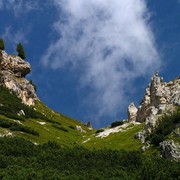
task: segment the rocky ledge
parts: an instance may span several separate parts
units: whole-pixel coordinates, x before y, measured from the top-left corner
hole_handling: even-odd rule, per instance
[[[7,54],[5,51],[1,51],[0,49],[0,85],[1,85],[11,90],[20,98],[21,98],[23,103],[27,105],[32,106],[34,105],[36,100],[38,99],[36,94],[34,86],[29,81],[25,79],[26,75],[30,73],[31,72],[31,68],[29,63],[25,61],[18,56],[12,55]]]

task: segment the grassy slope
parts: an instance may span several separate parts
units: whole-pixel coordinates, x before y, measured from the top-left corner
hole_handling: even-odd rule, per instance
[[[7,128],[0,128],[0,133],[2,134],[6,134],[10,132],[14,135],[19,137],[23,137],[36,143],[44,143],[50,140],[51,141],[56,141],[65,146],[71,146],[78,143],[79,144],[82,140],[84,133],[79,132],[76,128],[76,125],[81,126],[86,132],[87,130],[87,134],[91,132],[88,128],[87,128],[80,122],[72,119],[61,114],[55,112],[50,109],[41,102],[37,100],[35,107],[36,111],[35,112],[33,108],[30,108],[30,112],[28,112],[29,108],[21,103],[21,102],[14,94],[9,92],[7,89],[0,87],[0,104],[2,104],[2,106],[0,106],[0,111],[1,113],[0,118],[9,122],[15,122],[16,124],[20,124],[26,127],[30,127],[31,128],[39,133],[39,136],[37,136],[27,133],[19,131],[12,131]],[[21,109],[25,111],[27,108],[27,115],[30,117],[18,116],[17,117],[17,112]],[[66,132],[62,130],[62,128],[69,132]],[[46,124],[41,125],[42,122]]]
[[[13,122],[24,126],[30,128],[39,133],[39,136],[35,135],[19,130],[13,131],[8,128],[4,128],[0,127],[0,134],[6,134],[9,132],[16,136],[25,138],[33,142],[38,144],[42,144],[51,141],[55,141],[64,146],[72,147],[75,145],[81,145],[89,149],[97,148],[98,149],[105,148],[116,149],[137,150],[140,148],[140,144],[139,140],[134,139],[134,134],[140,130],[141,130],[143,125],[137,125],[133,127],[125,132],[121,132],[112,134],[107,137],[102,139],[100,138],[96,138],[95,130],[90,130],[86,127],[80,122],[56,112],[55,112],[39,101],[37,101],[35,107],[35,112],[34,108],[30,108],[22,104],[20,100],[12,93],[10,93],[7,89],[0,87],[0,104],[3,104],[3,106],[0,106],[0,119],[5,120],[11,123]],[[21,116],[17,116],[17,112],[22,109],[25,111],[27,117]],[[87,132],[85,133],[80,132],[76,129],[76,125],[80,126]],[[81,143],[89,138],[91,139],[86,143]],[[64,130],[69,132],[62,131]]]
[[[122,132],[115,133],[111,134],[108,136],[103,138],[97,137],[95,136],[98,134],[93,134],[95,135],[91,136],[89,141],[83,144],[83,146],[84,146],[91,149],[104,149],[104,148],[108,149],[112,149],[117,150],[117,149],[134,150],[139,150],[141,146],[140,141],[134,138],[135,133],[136,133],[143,129],[143,124],[139,124],[141,125],[134,125],[127,129],[126,131]]]

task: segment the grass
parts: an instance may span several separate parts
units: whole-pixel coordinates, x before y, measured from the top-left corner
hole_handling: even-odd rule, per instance
[[[76,129],[76,125],[80,126],[88,133],[92,132],[80,122],[59,113],[57,113],[52,110],[39,101],[37,101],[35,107],[31,107],[24,105],[21,101],[15,94],[4,87],[0,86],[0,118],[1,120],[0,125],[2,125],[1,129],[1,133],[5,135],[5,132],[9,132],[13,131],[13,135],[20,137],[25,138],[33,142],[40,144],[45,143],[49,141],[55,141],[64,146],[71,146],[74,144],[81,143],[83,138],[81,133]],[[20,110],[24,111],[26,115],[24,116],[18,116],[17,114]]]
[[[141,146],[140,141],[134,138],[135,133],[136,133],[143,129],[143,124],[139,124],[141,125],[135,125],[130,128],[126,131],[124,132],[120,132],[111,134],[107,137],[103,138],[98,138],[94,136],[90,138],[92,139],[86,143],[82,144],[87,148],[94,149],[104,149],[104,148],[116,150],[119,149],[130,150],[128,151],[135,150],[139,150]]]
[[[126,132],[122,132],[111,134],[107,137],[102,139],[100,138],[96,138],[96,130],[90,130],[79,121],[75,120],[60,113],[55,112],[39,101],[37,101],[35,107],[29,107],[21,103],[21,101],[16,95],[12,93],[8,90],[6,88],[0,87],[0,101],[3,105],[0,109],[4,107],[4,113],[1,117],[3,117],[7,122],[12,121],[16,119],[20,120],[21,124],[18,130],[16,127],[15,129],[8,127],[4,128],[4,132],[7,130],[11,132],[13,129],[13,135],[27,139],[35,143],[40,144],[46,143],[49,141],[55,141],[62,146],[67,147],[74,147],[74,145],[82,145],[86,148],[92,149],[94,148],[99,149],[103,148],[112,149],[139,150],[140,146],[140,141],[134,138],[134,134],[142,129],[144,125],[137,125],[130,127]],[[25,111],[26,117],[21,116],[17,116],[17,112],[21,109]],[[77,130],[75,126],[81,126],[87,133],[82,133]],[[32,129],[40,136],[35,136],[26,129]],[[82,144],[82,142],[90,138],[90,141],[86,142],[87,143]],[[3,128],[1,128],[1,132],[3,132]]]

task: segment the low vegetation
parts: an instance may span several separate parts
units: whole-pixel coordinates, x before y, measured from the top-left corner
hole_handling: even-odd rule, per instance
[[[23,126],[23,125],[16,122],[5,119],[0,118],[0,127],[5,128],[7,128],[12,131],[19,131],[34,135],[39,136],[39,133],[33,129],[29,127]]]
[[[148,180],[159,179],[177,179],[180,175],[179,168],[179,164],[175,162],[168,161],[157,157],[149,156],[143,156],[140,152],[136,151],[129,152],[122,150],[117,151],[113,150],[98,150],[90,151],[81,147],[77,146],[72,149],[66,148],[62,148],[57,144],[53,142],[49,142],[45,144],[37,146],[30,142],[23,139],[15,138],[0,138],[0,142],[1,146],[0,151],[0,179],[62,179],[120,179],[133,180],[144,179]]]
[[[68,130],[64,127],[56,124],[52,124],[52,127],[57,128],[59,130],[66,132],[68,132]]]
[[[163,117],[158,121],[157,125],[153,131],[147,138],[147,140],[149,140],[153,145],[158,146],[160,142],[164,141],[171,132],[175,129],[176,129],[178,123],[179,125],[180,121],[180,110],[177,110],[177,111],[170,115],[167,115]]]
[[[4,50],[5,48],[4,41],[1,37],[0,39],[0,50]]]
[[[7,88],[0,86],[0,114],[1,114],[7,117],[19,120],[23,120],[22,121],[28,118],[33,118],[37,119],[37,118],[41,119],[48,120],[48,118],[42,114],[34,110],[33,107],[30,107],[22,103],[21,99],[20,99],[12,92],[7,89]],[[26,115],[18,115],[18,113],[22,110],[23,110],[25,114]]]
[[[124,124],[124,122],[122,121],[116,121],[111,124],[111,128],[119,126]]]
[[[96,132],[96,134],[104,131],[104,129],[97,129]]]

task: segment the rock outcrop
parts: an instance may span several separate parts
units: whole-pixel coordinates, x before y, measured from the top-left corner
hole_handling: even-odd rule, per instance
[[[152,131],[155,128],[160,117],[165,114],[170,114],[174,111],[176,106],[180,106],[180,77],[174,80],[167,83],[163,81],[163,78],[159,77],[158,73],[155,73],[153,77],[152,76],[151,81],[150,83],[146,89],[145,94],[140,105],[137,110],[134,104],[135,103],[131,103],[128,108],[128,121],[130,122],[134,121],[136,122],[145,123],[144,130],[137,133],[136,132],[135,138],[140,139],[143,146],[140,148],[144,151],[150,147],[151,142],[146,140],[146,138]],[[160,147],[162,155],[162,157],[163,157],[180,162],[180,147],[179,143],[175,144],[173,140],[168,140],[160,143]],[[177,124],[177,129],[174,130],[174,134],[178,137],[179,137],[179,124]]]
[[[35,104],[35,101],[38,99],[33,85],[27,80],[25,78],[26,75],[31,72],[31,68],[29,63],[23,60],[18,56],[10,55],[5,52],[0,50],[0,85],[4,86],[9,89],[13,91],[19,98],[21,98],[23,103],[30,106]]]
[[[154,73],[156,74],[151,78],[151,82],[150,83],[146,89],[143,99],[138,108],[137,113],[132,113],[133,111],[135,112],[135,108],[133,104],[130,104],[129,108],[129,116],[129,121],[136,119],[135,121],[138,122],[145,122],[145,130],[148,134],[149,133],[151,132],[152,128],[154,128],[159,117],[160,116],[165,113],[174,111],[173,110],[175,105],[180,105],[180,77],[179,77],[173,81],[171,81],[167,83],[163,81],[163,78],[159,77],[158,73]],[[130,115],[130,114],[134,114],[132,115]]]
[[[178,162],[180,162],[180,145],[176,144],[175,144],[173,140],[167,140],[169,141],[164,141],[160,143],[161,153],[163,157],[169,159],[174,160]]]
[[[135,103],[131,103],[128,107],[128,122],[135,122],[136,121],[137,113],[137,109],[134,104]]]

